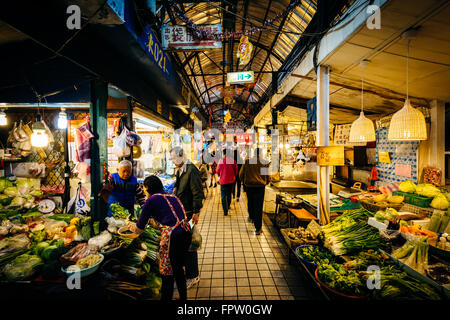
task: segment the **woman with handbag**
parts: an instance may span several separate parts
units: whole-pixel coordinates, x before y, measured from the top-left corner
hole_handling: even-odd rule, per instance
[[[155,176],[149,176],[144,181],[144,191],[148,197],[138,220],[135,224],[131,224],[130,230],[139,234],[144,231],[151,218],[156,221],[161,232],[160,253],[160,265],[159,267],[162,277],[161,300],[168,301],[172,299],[174,288],[174,280],[176,282],[181,301],[187,301],[187,293],[186,280],[183,267],[186,255],[191,244],[192,234],[183,205],[175,195],[171,194],[165,193],[161,180]]]

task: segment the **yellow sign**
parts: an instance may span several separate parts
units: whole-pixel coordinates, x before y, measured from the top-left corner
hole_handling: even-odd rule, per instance
[[[320,145],[317,150],[317,165],[322,166],[342,166],[345,164],[344,157],[344,147],[342,146],[324,146],[320,147]]]
[[[160,115],[162,112],[162,103],[158,98],[157,100],[157,111]]]
[[[382,163],[391,163],[390,156],[389,157],[389,152],[378,152],[378,161]]]

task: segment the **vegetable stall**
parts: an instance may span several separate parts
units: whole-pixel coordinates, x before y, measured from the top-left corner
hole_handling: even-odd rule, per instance
[[[107,218],[108,228],[100,233],[97,226],[92,227],[91,218],[86,216],[53,212],[45,215],[34,207],[28,209],[9,204],[6,208],[12,212],[1,216],[2,235],[0,241],[0,286],[7,290],[1,290],[4,294],[21,296],[27,292],[31,295],[45,292],[49,299],[57,293],[59,298],[73,298],[82,293],[103,299],[148,299],[152,300],[159,299],[161,280],[158,269],[160,232],[157,228],[149,226],[138,238],[126,231],[129,215],[124,208],[115,207],[114,217]],[[80,291],[70,289],[70,277],[79,279]]]
[[[446,300],[450,298],[450,259],[447,251],[435,244],[447,241],[448,234],[435,232],[415,225],[409,225],[411,216],[399,214],[395,209],[387,207],[384,211],[375,212],[364,208],[346,211],[330,223],[321,226],[317,244],[304,244],[292,249],[301,265],[328,299],[367,300]]]

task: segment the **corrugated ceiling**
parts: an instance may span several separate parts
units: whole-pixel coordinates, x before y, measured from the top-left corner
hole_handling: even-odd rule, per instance
[[[192,82],[201,103],[206,107],[213,103],[214,109],[223,108],[223,100],[221,96],[221,90],[225,84],[227,72],[250,70],[255,71],[255,77],[260,79],[253,89],[246,90],[241,94],[235,96],[235,109],[245,109],[248,104],[257,103],[271,84],[272,77],[269,72],[276,71],[280,68],[316,12],[317,0],[304,0],[284,19],[278,19],[273,25],[262,32],[258,32],[248,37],[254,47],[250,63],[241,67],[236,56],[239,39],[223,40],[222,49],[209,50],[197,53],[187,52],[176,52]],[[289,4],[290,0],[260,0],[256,1],[245,0],[238,1],[235,13],[230,15],[235,19],[234,30],[239,31],[261,26],[265,21],[274,17],[283,12]],[[212,24],[223,23],[224,7],[229,1],[217,2],[185,3],[184,8],[187,16],[196,24]],[[166,16],[165,22],[170,24],[170,17]],[[224,61],[227,61],[226,67],[222,66]]]

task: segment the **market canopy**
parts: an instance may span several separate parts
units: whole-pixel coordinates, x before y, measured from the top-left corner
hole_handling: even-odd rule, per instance
[[[231,0],[229,1],[170,1],[156,10],[157,14],[164,26],[184,26],[189,22],[189,30],[200,30],[205,25],[214,25],[218,24],[221,28],[209,32],[209,39],[218,41],[218,48],[192,51],[184,50],[172,50],[171,55],[185,81],[190,84],[202,107],[202,112],[211,117],[212,122],[222,122],[226,110],[230,110],[233,120],[251,126],[253,118],[271,95],[273,81],[282,79],[308,49],[308,44],[319,35],[318,31],[326,29],[341,16],[352,1],[317,1],[313,0],[295,1],[279,1],[267,0],[263,1]],[[227,72],[254,71],[255,82],[237,85],[227,85]],[[241,65],[240,60],[236,55],[239,50],[241,36],[248,33],[248,40],[253,45],[253,49],[246,63]],[[274,78],[274,72],[280,74]],[[322,6],[322,11],[317,7]]]

